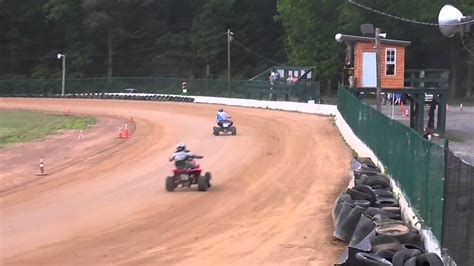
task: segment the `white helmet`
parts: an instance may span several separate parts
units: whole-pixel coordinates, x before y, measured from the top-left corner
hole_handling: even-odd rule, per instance
[[[176,147],[176,151],[178,152],[186,150],[186,148],[185,144],[181,143],[179,143]]]

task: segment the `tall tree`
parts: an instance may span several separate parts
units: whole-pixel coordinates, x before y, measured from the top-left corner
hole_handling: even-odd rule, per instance
[[[138,17],[137,14],[145,14],[141,12],[156,2],[152,0],[144,0],[140,1],[132,0],[82,0],[82,5],[86,13],[84,21],[84,24],[89,31],[95,34],[98,38],[106,43],[107,57],[107,76],[110,80],[113,74],[113,58],[114,48],[117,42],[124,39],[138,39],[144,37],[146,33],[145,29],[146,22],[143,20],[147,17]]]
[[[341,1],[337,0],[319,0],[315,1],[307,0],[281,0],[278,5],[278,10],[280,14],[277,19],[282,22],[286,35],[286,45],[289,63],[299,65],[316,66],[317,72],[320,79],[328,81],[326,86],[329,90],[332,86],[331,82],[335,77],[341,64],[340,48],[334,40],[334,36],[337,31],[337,24],[334,19],[338,17]]]
[[[225,32],[227,31],[226,26],[229,26],[229,17],[230,17],[234,0],[197,0],[193,2],[193,11],[192,34],[193,48],[197,61],[203,61],[205,65],[205,76],[209,77],[211,73],[211,64],[216,58],[216,56],[226,50],[225,46],[226,40]],[[202,64],[196,63],[197,67]]]

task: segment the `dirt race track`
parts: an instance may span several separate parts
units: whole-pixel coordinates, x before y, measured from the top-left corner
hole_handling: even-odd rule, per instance
[[[63,112],[69,107],[72,113],[94,115],[99,120],[96,126],[84,132],[85,139],[79,140],[76,132],[67,132],[36,142],[0,149],[0,264],[105,264],[200,265],[262,265],[266,264],[317,265],[332,265],[346,245],[332,238],[331,208],[334,201],[347,184],[352,152],[343,141],[331,118],[295,113],[233,107],[224,108],[234,117],[238,131],[236,136],[212,136],[212,127],[218,106],[201,104],[97,100],[36,99],[0,98],[0,108],[41,110]],[[164,188],[165,177],[170,174],[172,166],[168,159],[178,142],[185,142],[192,152],[206,156],[200,162],[204,170],[213,173],[212,188],[207,192],[198,192],[196,188],[166,192]],[[129,123],[132,137],[128,140],[117,139],[117,128],[127,122],[132,115],[135,122]],[[39,159],[44,154],[47,177],[37,177]]]

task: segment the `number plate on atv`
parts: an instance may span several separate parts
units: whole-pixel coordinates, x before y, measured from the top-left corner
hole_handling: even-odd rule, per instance
[[[227,123],[223,123],[223,127],[228,127],[230,125]]]
[[[181,180],[184,181],[188,180],[189,179],[189,175],[185,174],[181,174],[180,177]]]

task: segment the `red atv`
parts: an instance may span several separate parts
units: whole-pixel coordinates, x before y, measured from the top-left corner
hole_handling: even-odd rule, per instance
[[[210,182],[211,178],[211,173],[207,172],[202,176],[201,174],[202,170],[199,164],[195,163],[193,159],[200,159],[204,156],[199,156],[193,155],[186,161],[181,162],[177,162],[173,171],[173,176],[168,176],[166,179],[166,190],[170,192],[174,191],[177,186],[186,187],[184,186],[190,187],[194,184],[197,184],[198,188],[198,191],[205,191],[212,186]],[[192,167],[188,166],[192,165]]]

